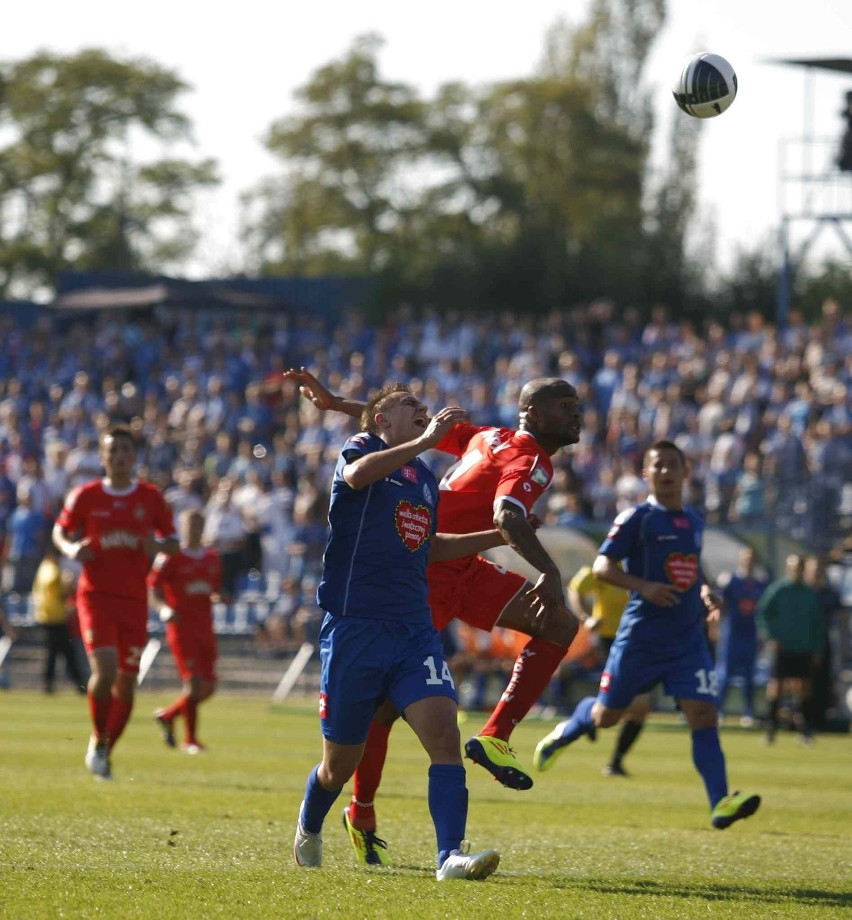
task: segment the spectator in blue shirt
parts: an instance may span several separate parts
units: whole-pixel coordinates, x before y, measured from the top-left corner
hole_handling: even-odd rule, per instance
[[[36,571],[43,554],[49,523],[43,514],[32,507],[32,498],[30,490],[25,487],[17,489],[17,505],[8,522],[8,545],[3,575],[3,586],[5,591],[21,594],[29,593],[32,586]]]

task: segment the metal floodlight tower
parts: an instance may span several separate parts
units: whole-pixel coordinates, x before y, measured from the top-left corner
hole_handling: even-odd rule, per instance
[[[847,233],[845,225],[852,223],[852,172],[840,164],[843,158],[842,143],[852,141],[852,94],[845,94],[847,111],[839,113],[847,119],[847,138],[816,138],[813,129],[813,77],[816,70],[852,75],[852,58],[844,57],[824,58],[793,58],[773,59],[766,62],[805,68],[803,137],[793,140],[781,140],[779,147],[778,178],[778,194],[781,216],[779,235],[781,258],[777,297],[777,323],[782,327],[787,324],[795,273],[809,249],[825,228],[832,226],[852,257],[852,237]],[[808,225],[809,231],[795,252],[791,251],[791,227],[796,223]]]

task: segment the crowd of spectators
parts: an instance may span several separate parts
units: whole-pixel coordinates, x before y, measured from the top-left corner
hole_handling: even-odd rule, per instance
[[[520,386],[533,376],[561,376],[576,386],[584,407],[584,429],[579,445],[555,456],[556,480],[540,511],[546,524],[577,527],[606,526],[617,512],[645,497],[639,470],[644,447],[661,436],[675,439],[692,461],[691,499],[715,523],[746,528],[772,526],[826,554],[837,547],[852,518],[850,391],[852,380],[852,325],[835,300],[827,300],[817,321],[808,325],[795,309],[782,330],[755,313],[702,323],[674,321],[662,306],[647,321],[606,301],[535,317],[415,311],[403,304],[389,321],[373,325],[355,309],[332,322],[313,314],[230,314],[161,310],[144,314],[103,312],[81,321],[46,312],[27,330],[0,316],[0,539],[4,548],[3,590],[26,591],[61,502],[69,489],[99,475],[98,435],[114,423],[129,423],[140,439],[140,474],[159,485],[175,511],[196,507],[207,512],[205,539],[223,553],[226,590],[239,592],[254,578],[280,587],[296,620],[305,600],[313,595],[324,546],[327,491],[339,447],[354,422],[343,415],[319,412],[280,376],[287,367],[306,365],[334,391],[358,399],[389,378],[407,380],[432,410],[451,403],[465,406],[477,423],[515,426]],[[432,455],[438,473],[449,458]]]

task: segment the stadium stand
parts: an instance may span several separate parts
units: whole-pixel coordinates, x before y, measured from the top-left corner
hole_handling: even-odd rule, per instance
[[[350,290],[290,287],[281,308],[268,308],[283,289],[268,286],[261,290],[233,284],[226,308],[184,288],[141,305],[132,297],[86,307],[0,305],[0,539],[9,565],[14,511],[24,491],[51,522],[68,488],[97,474],[96,437],[108,425],[127,421],[141,440],[139,474],[159,484],[174,507],[214,508],[224,479],[241,519],[234,604],[215,609],[220,636],[253,637],[265,657],[290,654],[315,630],[318,615],[312,599],[324,547],[327,485],[351,420],[332,413],[321,414],[280,378],[286,367],[306,365],[338,393],[359,398],[387,379],[405,379],[431,408],[460,403],[480,424],[513,424],[519,387],[530,377],[560,375],[576,385],[585,408],[582,442],[555,457],[556,480],[539,509],[548,534],[570,529],[597,540],[616,512],[643,497],[639,468],[644,447],[659,436],[673,437],[693,462],[690,502],[705,510],[709,525],[755,546],[770,572],[778,570],[788,548],[798,547],[830,559],[834,581],[848,586],[848,536],[852,522],[852,326],[835,300],[826,300],[818,321],[808,324],[795,309],[783,330],[754,313],[696,324],[673,320],[663,306],[647,321],[605,300],[539,316],[444,313],[402,305],[385,323],[370,323],[363,312],[346,306]],[[30,623],[26,595],[4,598],[13,622]],[[838,657],[845,668],[850,660],[848,606],[838,636]],[[79,298],[87,286],[73,282],[64,293]],[[447,459],[437,453],[428,459],[440,474]],[[116,278],[107,278],[99,287],[115,291]],[[324,289],[335,301],[320,308]]]

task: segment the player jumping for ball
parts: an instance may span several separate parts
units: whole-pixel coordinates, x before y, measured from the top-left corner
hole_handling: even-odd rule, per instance
[[[532,787],[532,779],[509,747],[509,737],[544,691],[578,630],[578,620],[566,607],[560,570],[540,542],[528,517],[534,504],[551,483],[553,472],[550,457],[564,446],[577,443],[582,423],[576,390],[564,380],[543,377],[526,383],[519,396],[519,430],[459,423],[449,430],[434,448],[460,458],[441,481],[441,500],[438,510],[438,530],[443,533],[463,533],[496,527],[506,542],[541,574],[535,584],[474,554],[451,562],[432,563],[428,568],[429,602],[435,627],[441,631],[455,618],[489,632],[496,624],[532,637],[518,655],[510,681],[485,726],[464,744],[466,756],[489,771],[505,787],[524,790]],[[388,852],[377,836],[374,802],[386,756],[389,732],[397,714],[391,705],[382,705],[372,722],[364,755],[354,776],[352,801],[342,815],[358,860],[368,864],[386,864]],[[287,371],[284,377],[299,383],[302,394],[321,410],[333,410],[359,417],[365,404],[333,395],[305,368]]]
[[[468,801],[457,720],[457,694],[428,606],[426,570],[429,559],[452,559],[498,545],[502,539],[496,530],[467,534],[439,534],[435,529],[439,492],[435,477],[418,455],[434,446],[454,424],[467,416],[459,407],[446,407],[427,420],[426,408],[405,384],[388,384],[363,411],[362,432],[346,440],[336,466],[331,491],[328,537],[317,601],[326,612],[319,637],[322,668],[319,712],[323,738],[323,758],[308,777],[293,843],[296,865],[308,869],[322,866],[322,829],[324,820],[361,759],[373,714],[381,700],[388,699],[403,714],[429,756],[428,803],[437,836],[437,880],[486,878],[496,870],[500,857],[493,849],[470,854],[464,846]]]

